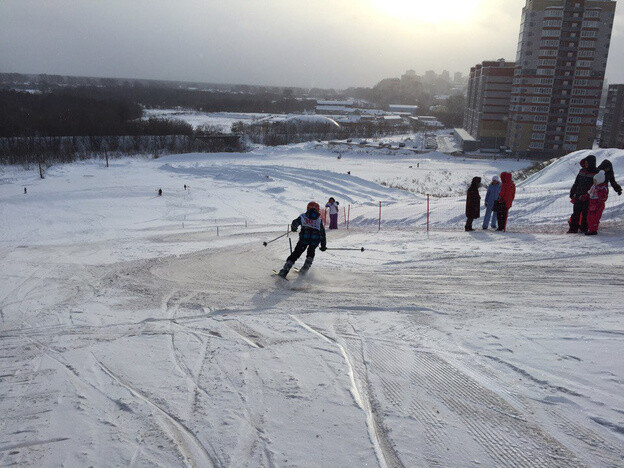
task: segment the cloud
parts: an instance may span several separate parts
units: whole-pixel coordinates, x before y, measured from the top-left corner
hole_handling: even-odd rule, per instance
[[[512,60],[515,56],[523,0],[472,0],[480,4],[475,19],[454,23],[426,24],[382,14],[371,6],[370,0],[317,0],[313,2],[286,0],[131,0],[109,0],[105,2],[88,2],[77,0],[1,0],[0,5],[0,40],[3,45],[0,67],[3,71],[125,77],[139,77],[196,81],[326,87],[371,86],[384,77],[397,76],[410,67],[421,73],[429,69],[467,72],[472,65],[486,59],[503,58]],[[609,73],[623,81],[622,55],[624,18],[619,12],[613,38]]]

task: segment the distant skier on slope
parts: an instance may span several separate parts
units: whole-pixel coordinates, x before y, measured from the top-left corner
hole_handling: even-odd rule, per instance
[[[314,202],[310,202],[307,206],[307,211],[292,221],[291,226],[292,231],[295,233],[300,225],[302,229],[299,235],[299,240],[293,252],[287,259],[282,269],[278,274],[280,277],[285,278],[295,263],[307,248],[307,254],[306,259],[299,273],[304,273],[308,271],[313,262],[316,248],[320,243],[320,251],[326,251],[326,236],[324,226],[320,216],[320,208],[318,203]]]

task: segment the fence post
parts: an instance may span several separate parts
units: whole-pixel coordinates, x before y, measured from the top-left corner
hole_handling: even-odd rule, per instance
[[[345,226],[347,223],[346,208],[347,207],[343,206],[343,212],[344,222]]]
[[[351,205],[350,203],[348,206],[348,207],[347,224],[346,222],[347,226],[347,230],[349,230],[350,213]]]
[[[219,236],[219,228],[218,224],[216,228],[217,236]]]
[[[429,228],[430,210],[430,196],[431,195],[427,194],[427,221],[426,230],[428,234],[429,232]]]
[[[382,207],[382,203],[380,200],[379,205],[379,225],[378,230],[382,229],[381,228],[381,221]]]

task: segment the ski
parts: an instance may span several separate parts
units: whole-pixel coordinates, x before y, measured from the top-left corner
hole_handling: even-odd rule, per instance
[[[272,270],[272,274],[273,276],[277,276],[286,281],[290,281],[288,279],[283,277],[279,276],[279,272],[276,270]]]

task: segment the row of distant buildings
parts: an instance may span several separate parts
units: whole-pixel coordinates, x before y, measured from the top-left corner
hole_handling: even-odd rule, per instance
[[[545,159],[592,147],[596,137],[598,117],[615,11],[616,2],[611,0],[528,0],[523,9],[516,61],[485,61],[471,68],[470,72],[463,128],[455,130],[465,150],[505,147],[519,156],[541,157]],[[610,86],[600,146],[623,147],[624,139],[622,108],[624,101],[624,85]]]

